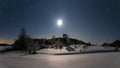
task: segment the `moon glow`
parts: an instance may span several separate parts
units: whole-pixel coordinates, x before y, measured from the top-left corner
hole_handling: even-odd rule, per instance
[[[58,20],[57,21],[57,26],[59,26],[59,27],[63,25],[63,21],[60,19]]]

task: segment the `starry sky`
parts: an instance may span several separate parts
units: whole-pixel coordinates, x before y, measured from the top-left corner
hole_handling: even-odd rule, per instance
[[[20,30],[23,26],[24,27],[29,35],[34,38],[42,38],[46,37],[47,38],[51,38],[53,35],[58,36],[62,36],[63,33],[67,33],[70,37],[75,38],[88,42],[97,43],[106,42],[110,42],[114,40],[120,40],[120,1],[118,0],[0,0],[0,43],[10,43],[14,42],[17,38],[20,32]],[[57,26],[56,23],[58,19],[62,19],[63,23],[64,24],[60,27]]]

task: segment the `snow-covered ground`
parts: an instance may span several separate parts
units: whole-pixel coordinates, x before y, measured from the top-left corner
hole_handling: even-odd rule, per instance
[[[98,46],[91,46],[93,47],[89,47],[86,51],[87,52],[83,54],[77,53],[80,51],[73,52],[69,52],[64,49],[63,50],[59,50],[47,49],[40,51],[37,52],[40,54],[32,55],[26,55],[23,53],[11,52],[13,53],[0,54],[0,68],[120,68],[120,52],[113,52],[109,50],[112,50],[112,48],[106,48],[108,49]],[[64,55],[66,54],[68,53],[68,55]],[[60,52],[60,56],[59,54]]]

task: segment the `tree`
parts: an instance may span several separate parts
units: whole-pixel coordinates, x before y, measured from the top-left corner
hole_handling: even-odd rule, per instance
[[[34,42],[32,38],[28,35],[26,34],[26,30],[23,28],[22,28],[19,36],[17,40],[15,41],[14,45],[14,49],[17,50],[22,50],[30,52],[29,53],[29,54],[36,53],[36,45],[38,44],[34,43]]]
[[[63,34],[63,43],[66,47],[68,45],[69,41],[69,36],[67,34]]]
[[[49,48],[55,48],[55,45],[54,45],[56,41],[56,38],[54,34],[51,40],[51,42]]]
[[[30,39],[26,41],[28,41],[26,44],[26,48],[27,46],[26,51],[30,53],[28,54],[36,54],[37,46],[39,45],[38,42],[34,42],[32,41],[34,40]]]
[[[14,45],[14,49],[17,50],[26,50],[27,46],[26,48],[26,44],[29,42],[27,41],[31,38],[26,34],[26,30],[23,28],[22,28],[19,36],[17,40],[15,41]]]
[[[116,40],[116,42],[115,40],[113,44],[115,45],[115,50],[113,51],[117,51],[115,52],[119,51],[119,40]]]
[[[59,39],[55,41],[54,48],[57,49],[62,49],[63,47],[63,41],[62,43],[61,39]]]

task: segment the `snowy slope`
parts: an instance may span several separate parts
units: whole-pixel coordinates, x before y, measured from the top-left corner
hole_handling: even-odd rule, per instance
[[[39,51],[39,54],[33,55],[26,55],[23,53],[15,53],[17,52],[12,53],[8,53],[0,55],[0,68],[120,68],[120,59],[119,55],[120,57],[120,52],[110,52],[92,53],[81,54],[65,55],[54,55],[54,53],[57,54],[55,53],[60,53],[60,51],[61,50],[57,50],[50,49],[46,50]],[[88,47],[87,51],[93,51],[91,50],[95,51],[96,49],[100,51],[105,50],[107,49],[102,47],[97,46],[93,46],[89,48]],[[61,51],[63,53],[69,53],[68,51],[64,50]]]

